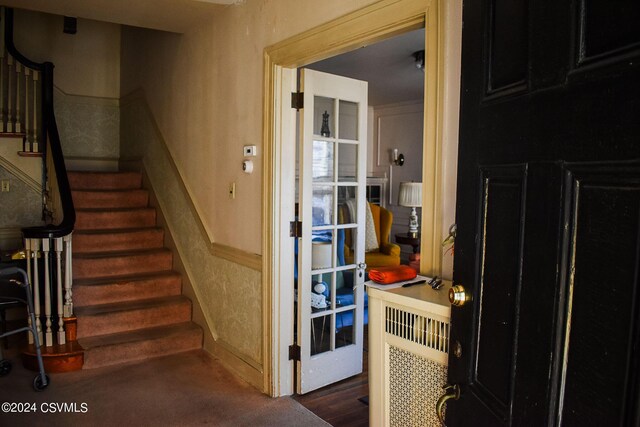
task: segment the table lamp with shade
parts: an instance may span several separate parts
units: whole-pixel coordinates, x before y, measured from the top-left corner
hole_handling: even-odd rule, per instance
[[[398,205],[412,208],[409,221],[409,230],[408,234],[414,236],[418,235],[418,219],[416,209],[416,207],[421,207],[422,201],[422,182],[401,182],[399,188]]]

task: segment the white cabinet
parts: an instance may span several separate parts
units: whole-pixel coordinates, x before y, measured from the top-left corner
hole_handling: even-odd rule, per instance
[[[447,379],[447,364],[449,344],[450,305],[448,299],[448,286],[436,291],[425,285],[411,287],[381,290],[368,287],[369,303],[369,380],[370,426],[440,426],[435,408]]]

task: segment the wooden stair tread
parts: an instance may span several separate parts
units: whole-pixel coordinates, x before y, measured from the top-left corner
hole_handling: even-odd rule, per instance
[[[116,188],[112,189],[98,188],[81,188],[79,189],[72,189],[72,192],[82,194],[88,193],[105,194],[111,194],[109,193],[118,194],[124,194],[135,193],[146,194],[149,192],[141,188]]]
[[[127,213],[143,211],[151,211],[155,212],[156,210],[150,207],[134,207],[132,208],[129,207],[125,208],[79,208],[75,209],[77,213]]]
[[[153,340],[162,337],[192,332],[201,332],[201,328],[196,324],[192,322],[184,322],[164,326],[140,329],[117,333],[81,338],[79,341],[83,348],[87,351],[100,346],[108,346],[128,343],[145,340]]]
[[[60,344],[52,346],[41,346],[41,353],[43,358],[54,357],[62,357],[78,355],[84,353],[84,349],[77,341],[73,341],[60,345]],[[23,353],[28,355],[35,356],[36,354],[36,349],[33,344],[29,344],[26,348]]]
[[[138,249],[122,251],[95,252],[77,253],[73,254],[73,259],[80,259],[78,260],[87,259],[101,259],[114,258],[129,257],[144,256],[151,255],[172,253],[172,251],[166,248],[154,248],[150,249]]]
[[[135,227],[131,228],[111,229],[96,229],[80,230],[74,231],[74,237],[78,235],[90,235],[113,234],[136,233],[142,232],[157,231],[161,232],[165,231],[160,227],[154,226],[147,227]]]
[[[97,286],[110,285],[112,284],[138,282],[157,279],[172,278],[177,278],[181,279],[181,275],[173,270],[168,270],[166,271],[162,271],[143,274],[136,274],[120,276],[103,277],[82,279],[74,280],[73,286]]]
[[[141,174],[138,172],[128,172],[68,172],[70,186],[72,190],[89,189],[137,189],[141,188]]]
[[[145,310],[174,305],[191,304],[191,302],[188,298],[181,295],[177,295],[175,296],[171,296],[158,298],[112,303],[96,305],[91,305],[82,307],[78,307],[75,311],[77,317],[106,315],[121,312],[141,310]]]

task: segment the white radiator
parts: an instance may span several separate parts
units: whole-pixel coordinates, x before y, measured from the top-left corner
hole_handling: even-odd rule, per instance
[[[401,288],[388,291],[369,288],[369,316],[370,426],[422,427],[427,426],[440,426],[435,408],[437,400],[443,392],[442,388],[447,379],[447,360],[448,356],[450,305],[447,299],[447,290],[434,291],[428,286]]]

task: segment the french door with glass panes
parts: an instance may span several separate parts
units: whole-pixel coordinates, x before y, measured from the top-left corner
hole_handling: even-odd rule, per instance
[[[305,69],[301,73],[301,89],[304,94],[304,104],[300,116],[299,200],[302,235],[299,245],[297,291],[297,334],[300,351],[297,392],[305,393],[362,372],[364,305],[364,243],[366,163],[367,82]]]

